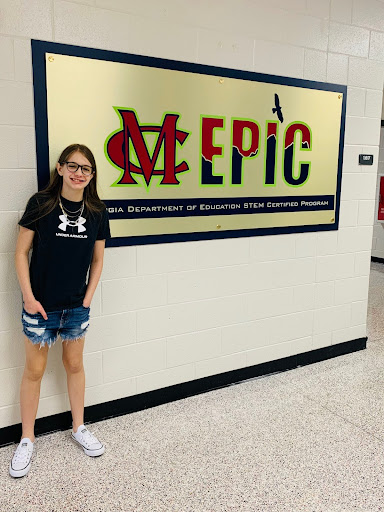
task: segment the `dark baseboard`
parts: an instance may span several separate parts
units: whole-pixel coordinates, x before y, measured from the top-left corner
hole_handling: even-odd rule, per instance
[[[384,258],[382,258],[371,256],[371,261],[374,262],[380,263],[384,263]]]
[[[250,379],[267,376],[274,373],[282,372],[365,349],[367,342],[367,336],[347,342],[276,360],[203,378],[140,394],[91,406],[85,408],[85,423],[91,423],[135,412],[185,398],[246,381]],[[68,411],[46,417],[37,419],[35,425],[35,436],[70,429],[72,425],[71,413]],[[0,447],[20,440],[21,432],[21,423],[0,429]]]

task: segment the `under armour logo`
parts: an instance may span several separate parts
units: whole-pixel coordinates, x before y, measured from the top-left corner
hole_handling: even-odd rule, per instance
[[[60,215],[59,218],[61,222],[62,223],[58,226],[62,231],[66,231],[67,226],[76,227],[78,228],[78,233],[80,233],[86,231],[86,228],[82,225],[86,222],[86,218],[80,217],[75,221],[69,221],[64,215]]]

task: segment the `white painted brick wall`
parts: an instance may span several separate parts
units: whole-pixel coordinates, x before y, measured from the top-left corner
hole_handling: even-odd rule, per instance
[[[363,28],[339,23],[335,22],[331,22],[329,32],[329,51],[360,57],[368,57],[370,36],[370,31]]]
[[[384,157],[379,156],[380,123],[384,72],[384,3],[373,0],[235,0],[161,0],[68,0],[0,0],[0,172],[2,179],[0,194],[0,387],[0,427],[19,423],[19,387],[24,358],[20,319],[21,299],[13,264],[18,219],[27,199],[37,189],[30,38],[66,43],[308,79],[348,84],[347,118],[339,231],[107,249],[103,274],[92,304],[91,323],[84,356],[87,375],[86,405],[95,404],[279,358],[365,336],[369,269],[378,167],[384,174]],[[43,382],[38,417],[69,410],[59,344],[54,345]],[[373,254],[384,256],[384,232],[381,224],[375,223],[373,230]],[[358,154],[374,153],[375,166],[359,167]]]

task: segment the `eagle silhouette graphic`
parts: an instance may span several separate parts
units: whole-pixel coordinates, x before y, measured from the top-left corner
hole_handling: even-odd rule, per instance
[[[277,116],[280,122],[282,123],[284,120],[282,113],[282,108],[281,110],[280,102],[278,94],[275,93],[274,98],[275,96],[275,108],[271,109],[273,113],[277,113]]]

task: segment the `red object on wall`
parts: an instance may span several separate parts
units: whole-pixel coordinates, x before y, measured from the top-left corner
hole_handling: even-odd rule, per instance
[[[378,220],[383,221],[384,221],[384,176],[381,176],[380,178],[379,197],[378,216]]]

